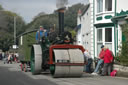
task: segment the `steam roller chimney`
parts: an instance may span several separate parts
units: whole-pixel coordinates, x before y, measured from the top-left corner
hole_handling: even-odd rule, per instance
[[[66,6],[68,2],[68,0],[55,0],[57,1],[56,6],[58,8],[57,12],[58,10],[59,23],[59,35],[63,34],[61,33],[64,32],[64,12],[66,8]]]
[[[65,8],[62,8],[58,10],[59,22],[59,36],[63,31],[64,33],[64,12]]]

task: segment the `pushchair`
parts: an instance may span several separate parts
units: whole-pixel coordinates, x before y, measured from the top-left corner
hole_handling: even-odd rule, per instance
[[[8,63],[8,58],[4,58],[3,60],[5,65],[6,64]]]

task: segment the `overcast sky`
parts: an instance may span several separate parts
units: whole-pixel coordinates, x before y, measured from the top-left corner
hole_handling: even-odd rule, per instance
[[[52,13],[53,11],[57,9],[56,6],[56,0],[0,0],[0,4],[2,5],[5,10],[9,10],[15,12],[21,16],[22,16],[24,20],[28,23],[28,22],[32,21],[32,20],[34,17],[35,16],[39,13],[42,12],[48,13]],[[70,6],[77,3],[85,3],[88,1],[86,0],[68,0],[68,5]]]

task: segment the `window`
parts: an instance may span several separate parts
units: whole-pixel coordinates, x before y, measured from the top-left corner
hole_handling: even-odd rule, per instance
[[[101,45],[102,47],[103,43],[97,43],[97,56],[98,56],[101,50]]]
[[[113,45],[112,38],[112,28],[97,28],[97,35],[96,33],[97,37],[97,49],[96,47],[97,57],[99,54],[101,49],[101,45],[106,45],[111,51],[112,49],[112,43]]]
[[[102,12],[103,12],[103,0],[97,0],[97,13]]]
[[[102,41],[102,29],[97,29],[97,41]]]
[[[102,36],[103,38],[102,29],[97,29],[97,53],[99,54],[101,49],[101,45],[103,45],[103,41]]]
[[[112,28],[105,28],[105,42],[112,42]]]
[[[112,11],[112,0],[105,0],[105,11]]]

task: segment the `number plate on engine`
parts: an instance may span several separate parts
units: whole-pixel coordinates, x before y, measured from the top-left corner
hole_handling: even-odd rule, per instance
[[[69,60],[57,60],[57,63],[69,63]]]

